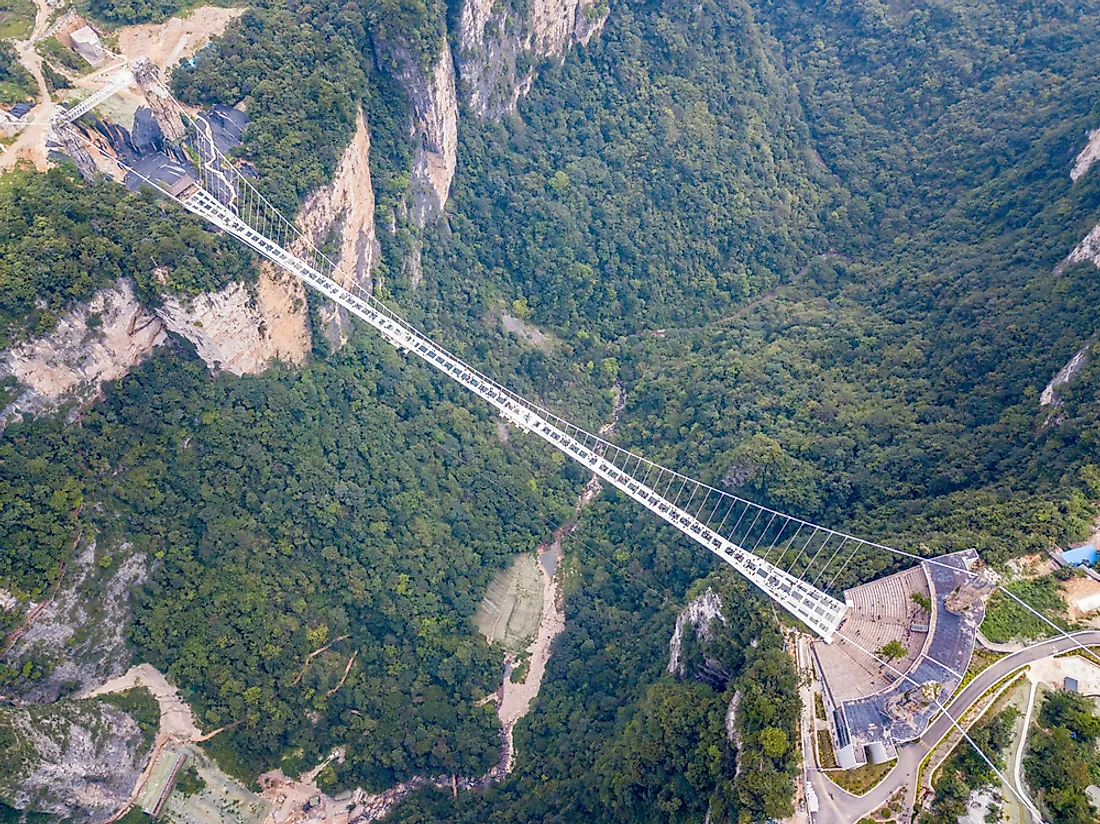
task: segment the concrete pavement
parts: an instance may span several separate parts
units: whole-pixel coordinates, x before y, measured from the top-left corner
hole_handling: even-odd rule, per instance
[[[901,788],[905,788],[907,806],[911,810],[915,802],[917,773],[925,756],[954,726],[948,715],[941,712],[920,738],[899,748],[897,764],[885,779],[863,796],[854,796],[834,784],[813,764],[813,750],[806,756],[807,772],[818,797],[819,807],[814,824],[853,824],[882,806]],[[1038,660],[1077,648],[1078,644],[1086,646],[1100,645],[1100,631],[1088,630],[1071,634],[1072,641],[1063,636],[1039,642],[1008,655],[983,670],[946,706],[950,717],[958,719],[989,689],[1009,674]]]

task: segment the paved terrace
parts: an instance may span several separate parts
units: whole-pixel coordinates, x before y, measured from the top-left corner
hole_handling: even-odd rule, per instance
[[[978,627],[984,615],[984,602],[979,603],[960,616],[948,611],[944,602],[955,589],[971,580],[966,571],[978,560],[974,549],[939,557],[933,562],[923,561],[921,566],[929,582],[933,604],[933,616],[930,636],[922,653],[905,678],[899,678],[887,689],[873,696],[844,703],[849,737],[858,746],[875,742],[900,743],[920,737],[937,711],[937,703],[945,704],[957,688],[969,664]],[[908,711],[888,713],[887,706],[906,702]],[[922,699],[917,697],[917,685],[927,685],[929,693]]]
[[[850,608],[840,629],[841,634],[872,653],[893,640],[905,646],[906,654],[891,665],[903,672],[908,671],[918,659],[925,644],[930,616],[913,601],[914,593],[930,598],[930,589],[925,572],[919,565],[907,570],[846,590],[843,597]],[[891,669],[878,661],[874,656],[841,639],[836,639],[830,644],[814,642],[813,652],[834,705],[874,695],[891,687],[897,677]]]

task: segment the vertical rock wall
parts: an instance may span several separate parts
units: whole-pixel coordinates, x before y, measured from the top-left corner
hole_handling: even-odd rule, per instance
[[[602,28],[607,16],[606,5],[600,0],[531,0],[525,9],[517,12],[510,4],[487,0],[465,0],[459,16],[457,67],[462,95],[472,111],[480,117],[496,117],[514,110],[519,97],[529,89],[535,72],[530,65],[546,57],[560,57],[573,44],[585,44]]]
[[[356,131],[338,166],[332,184],[312,193],[303,204],[297,219],[298,226],[315,246],[322,246],[334,229],[339,235],[339,249],[335,261],[340,270],[337,279],[344,288],[360,294],[369,294],[372,289],[372,270],[379,256],[379,247],[375,227],[375,202],[370,169],[370,134],[365,118],[361,110],[357,118]],[[349,325],[348,312],[334,304],[328,304],[321,311],[325,334],[332,346],[337,347],[346,342]]]
[[[264,263],[256,285],[235,283],[218,292],[203,294],[186,304],[171,296],[154,311],[140,305],[130,283],[124,279],[68,312],[50,334],[0,353],[0,378],[12,377],[20,383],[14,397],[0,412],[0,427],[27,414],[47,414],[69,402],[85,403],[97,396],[101,382],[121,379],[172,331],[191,341],[210,369],[223,369],[238,374],[261,372],[274,360],[303,363],[311,348],[307,309],[302,283]]]
[[[0,426],[27,413],[37,414],[49,412],[69,401],[84,402],[97,395],[100,382],[120,379],[152,349],[166,339],[161,319],[140,305],[129,282],[122,280],[112,288],[99,291],[87,302],[61,318],[53,332],[39,339],[22,344],[0,354],[0,377],[14,377],[21,384],[21,391],[0,413]]]
[[[457,142],[458,112],[454,65],[448,42],[444,37],[437,57],[429,70],[425,71],[406,47],[399,44],[379,44],[396,68],[397,78],[407,94],[412,111],[412,132],[416,147],[410,178],[411,208],[414,222],[422,228],[430,218],[440,214],[447,200],[457,161]]]
[[[304,289],[300,281],[265,262],[261,265],[260,276],[254,287],[235,282],[219,292],[202,294],[185,304],[172,296],[156,311],[167,329],[193,342],[199,355],[209,367],[239,374],[254,374],[262,371],[275,359],[294,364],[304,362],[310,350],[310,335]]]

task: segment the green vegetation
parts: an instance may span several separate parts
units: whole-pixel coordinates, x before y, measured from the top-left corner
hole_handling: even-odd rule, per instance
[[[10,42],[0,40],[0,102],[11,104],[34,99],[37,89],[33,76],[20,63],[14,47]],[[0,32],[4,27],[3,18],[5,13],[0,9]]]
[[[942,767],[934,784],[935,796],[930,809],[920,815],[920,824],[953,824],[968,811],[968,802],[972,791],[992,785],[998,781],[996,774],[971,744],[963,739]],[[974,743],[999,770],[1006,768],[1004,760],[1012,740],[1012,728],[1018,714],[1016,707],[1007,707],[991,718],[982,720],[968,731]]]
[[[877,650],[875,654],[879,657],[891,661],[903,657],[906,653],[906,647],[895,639],[889,642]]]
[[[77,75],[88,73],[94,69],[73,50],[64,46],[55,36],[36,41],[35,48],[48,64],[52,64]]]
[[[530,662],[525,660],[519,663],[513,667],[510,673],[510,679],[512,683],[522,683],[526,680],[530,667]]]
[[[967,2],[968,13],[937,6],[875,16],[861,6],[779,2],[618,3],[598,40],[541,76],[515,119],[487,125],[465,121],[446,231],[426,238],[424,285],[414,299],[446,330],[473,346],[481,327],[465,317],[522,299],[536,321],[569,343],[576,363],[614,362],[629,396],[620,438],[649,455],[745,496],[919,552],[976,547],[993,563],[1086,533],[1100,492],[1100,471],[1087,444],[1099,431],[1092,366],[1065,393],[1064,422],[1048,427],[1037,391],[1095,331],[1088,312],[1100,299],[1100,282],[1091,263],[1052,270],[1091,226],[1100,198],[1097,174],[1071,184],[1067,171],[1094,119],[1089,79],[1100,66],[1096,11],[1080,1],[1034,13],[1007,3]],[[854,558],[843,586],[885,570],[886,559]],[[1005,88],[1032,100],[1036,83],[1051,94],[1027,114],[1007,101]],[[1053,55],[1044,45],[1052,27],[1077,50]],[[961,58],[979,75],[959,84],[953,62]]]
[[[251,119],[239,154],[258,168],[260,184],[286,210],[330,177],[362,106],[370,123],[384,289],[429,331],[490,372],[592,427],[604,420],[616,379],[628,394],[618,440],[725,489],[918,552],[976,547],[993,563],[1083,534],[1096,514],[1099,362],[1095,357],[1063,392],[1057,420],[1038,407],[1038,389],[1093,335],[1100,280],[1089,263],[1053,270],[1096,220],[1100,174],[1070,182],[1067,169],[1096,118],[1100,10],[1083,0],[841,4],[819,0],[626,0],[612,5],[604,33],[542,74],[516,116],[494,124],[463,117],[459,171],[444,221],[420,234],[408,221],[409,108],[394,69],[430,63],[457,4],[391,0],[358,6],[326,1],[254,8],[172,80],[187,103],[246,103]],[[23,595],[46,592],[82,529],[108,547],[127,541],[157,561],[135,604],[133,638],[141,655],[176,677],[207,727],[238,724],[209,743],[221,763],[247,778],[276,763],[311,764],[342,743],[348,757],[323,773],[326,788],[363,783],[376,790],[417,773],[479,775],[499,754],[492,708],[474,704],[499,683],[500,658],[467,623],[492,574],[567,518],[585,473],[518,437],[500,445],[486,410],[364,335],[296,373],[211,378],[186,350],[163,353],[116,385],[77,422],[28,421],[0,435],[0,578]],[[516,774],[485,793],[418,792],[391,815],[398,822],[596,822],[784,819],[790,813],[798,705],[794,671],[763,601],[720,574],[707,578],[736,609],[715,641],[686,640],[687,680],[667,676],[667,644],[675,612],[713,562],[610,491],[587,510],[569,544],[566,622],[535,709],[516,729]],[[128,273],[148,303],[166,216],[159,205],[54,173],[2,183],[0,242],[0,345],[49,329],[65,305]],[[250,260],[190,223],[171,288],[191,293],[251,272]],[[984,768],[961,749],[939,781],[931,822],[954,820]],[[485,323],[508,306],[561,340],[544,353]],[[987,621],[991,638],[1031,632],[1009,602],[993,601]],[[159,18],[176,7],[110,4],[96,13],[116,21]],[[838,587],[893,568],[888,558],[855,557]],[[740,771],[724,730],[725,710],[739,692]],[[408,250],[423,242],[424,284],[408,288]],[[1058,615],[1048,583],[1031,583],[1018,592]],[[981,730],[988,753],[998,754],[1006,723],[1000,715]],[[345,685],[329,696],[353,650],[361,651]],[[45,662],[7,680],[32,681]]]
[[[471,269],[510,299],[523,299],[534,322],[551,328],[567,340],[584,341],[678,324],[693,326],[729,315],[737,306],[801,271],[816,231],[811,219],[822,202],[822,170],[811,162],[805,126],[798,122],[798,104],[792,89],[781,83],[760,44],[757,29],[746,9],[735,3],[705,2],[698,13],[688,4],[616,3],[599,41],[543,74],[523,106],[523,118],[463,129],[460,153],[464,161],[448,207],[457,233],[444,239],[424,269],[440,279]]]
[[[819,766],[824,769],[835,769],[838,765],[836,761],[831,735],[828,730],[817,730],[816,736],[817,738],[817,749]]]
[[[38,532],[6,532],[7,547],[35,542],[40,554],[5,552],[9,579],[30,583],[47,576],[69,549],[73,529],[92,528],[105,548],[125,540],[159,562],[134,607],[133,637],[142,655],[182,683],[203,725],[240,724],[215,740],[240,770],[253,775],[294,745],[311,764],[342,742],[348,745],[342,776],[378,789],[423,771],[477,774],[496,761],[499,744],[493,707],[474,707],[474,700],[499,686],[500,658],[466,625],[488,580],[516,551],[528,551],[568,516],[581,472],[561,473],[545,452],[521,441],[513,451],[500,448],[489,413],[455,403],[460,389],[440,386],[421,369],[408,367],[387,345],[369,338],[348,345],[333,364],[318,364],[297,375],[275,370],[260,378],[211,380],[202,362],[182,351],[165,351],[108,391],[107,401],[85,412],[78,426],[46,421],[9,426],[0,438],[4,516]],[[307,653],[350,632],[352,636],[304,667]],[[344,686],[330,696],[353,649],[362,650]]]
[[[86,0],[85,11],[102,23],[113,26],[143,23],[159,23],[170,17],[184,14],[191,9],[206,5],[236,6],[240,4],[231,0]]]
[[[259,183],[284,212],[293,213],[301,196],[330,180],[354,127],[357,100],[364,94],[366,62],[343,36],[326,36],[325,19],[311,19],[312,25],[304,27],[290,10],[251,10],[195,62],[195,67],[178,70],[173,77],[173,91],[182,101],[195,104],[248,102],[249,122],[241,154],[259,169]],[[323,9],[311,5],[310,16]],[[234,65],[236,71],[226,72],[226,64]]]
[[[844,789],[856,795],[862,795],[868,792],[880,783],[889,773],[897,763],[896,759],[879,764],[869,763],[850,770],[836,770],[828,773],[828,778]]]
[[[1000,643],[1016,640],[1025,641],[1048,637],[1057,632],[1049,624],[1001,592],[996,592],[989,602],[986,615],[981,625],[981,631],[991,642]],[[1005,586],[1007,590],[1041,613],[1047,620],[1064,629],[1069,628],[1066,618],[1066,604],[1057,581],[1053,576],[1012,581]]]
[[[814,691],[815,712],[816,716],[819,720],[825,721],[827,719],[826,711],[821,693]]]
[[[1054,691],[1045,696],[1035,724],[1028,734],[1028,751],[1024,761],[1025,778],[1037,801],[1048,811],[1052,824],[1093,824],[1097,815],[1085,793],[1085,788],[1100,781],[1100,757],[1097,750],[1097,742],[1100,738],[1100,721],[1091,700],[1075,694]]]
[[[7,347],[26,335],[39,336],[52,330],[59,316],[73,302],[89,298],[97,289],[114,284],[120,276],[132,279],[143,302],[155,303],[162,290],[187,296],[218,288],[234,280],[249,280],[254,276],[251,256],[230,240],[206,230],[203,223],[171,204],[162,204],[150,197],[129,195],[115,183],[84,186],[74,168],[65,166],[41,174],[26,170],[13,171],[0,179],[0,347]],[[5,529],[26,532],[28,525],[21,521],[6,521],[7,509],[0,514]],[[21,544],[36,553],[36,540],[30,537]],[[2,557],[0,563],[21,562],[25,559]],[[0,567],[0,577],[10,574]],[[166,282],[156,280],[159,272]]]
[[[561,821],[660,822],[700,819],[709,807],[715,820],[778,818],[791,814],[797,755],[793,747],[799,713],[795,672],[765,603],[741,580],[717,573],[689,588],[685,599],[711,586],[726,604],[737,604],[710,644],[698,641],[683,653],[688,680],[674,681],[667,676],[667,642],[675,613],[649,582],[657,580],[682,592],[699,558],[617,496],[596,502],[567,544],[574,572],[568,583],[566,628],[549,663],[537,710],[516,729],[519,760],[515,776],[484,796],[427,791],[409,798],[391,814],[400,822],[480,822],[490,820],[510,824],[539,820],[552,808]],[[728,742],[724,719],[728,702],[740,692],[736,726],[741,739],[741,774],[735,777],[737,760]],[[730,680],[707,685],[692,679],[703,674],[703,658],[720,662]],[[629,535],[636,552],[623,570],[603,560]]]
[[[33,0],[0,0],[0,39],[6,40],[10,38],[19,39],[27,37],[32,30],[35,20],[36,8]],[[4,42],[0,47],[7,46]]]
[[[122,817],[118,820],[118,824],[149,824],[155,820],[141,809],[140,807],[134,806]]]
[[[102,696],[97,699],[116,707],[134,719],[143,735],[146,749],[151,747],[156,737],[160,724],[160,708],[157,701],[148,689],[141,686],[117,693],[109,693]]]
[[[185,797],[195,795],[202,792],[207,786],[206,782],[198,773],[194,765],[190,765],[178,772],[173,789]]]
[[[932,603],[930,597],[918,592],[913,592],[910,599],[922,610],[930,613],[932,608]]]

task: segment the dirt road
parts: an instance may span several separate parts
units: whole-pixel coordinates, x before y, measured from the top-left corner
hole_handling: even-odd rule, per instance
[[[190,707],[181,698],[176,687],[168,683],[164,675],[151,665],[146,663],[133,667],[124,674],[108,681],[100,686],[81,694],[79,698],[87,698],[105,694],[124,691],[137,686],[146,687],[153,695],[159,704],[161,713],[160,735],[182,740],[197,740],[202,736]]]
[[[42,69],[42,60],[33,45],[47,29],[51,10],[45,0],[36,0],[36,19],[30,38],[22,41],[15,41],[14,45],[21,64],[33,75],[38,88],[38,102],[30,114],[33,120],[6,149],[0,157],[0,172],[13,168],[20,159],[29,160],[39,171],[45,171],[47,167],[46,135],[49,129],[49,121],[55,110]]]

